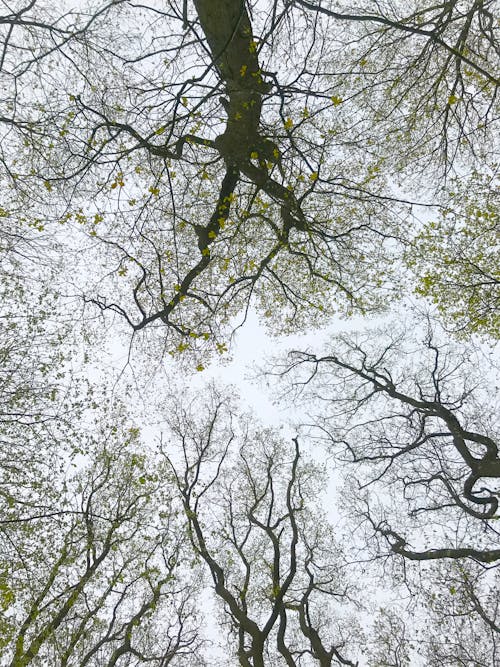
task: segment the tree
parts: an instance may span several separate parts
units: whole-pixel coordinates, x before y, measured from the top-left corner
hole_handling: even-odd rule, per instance
[[[381,608],[377,618],[375,627],[376,639],[373,652],[370,658],[370,665],[389,667],[404,667],[411,665],[410,658],[410,642],[407,636],[408,632],[404,620],[398,615],[392,611]]]
[[[293,329],[324,322],[326,314],[377,311],[398,293],[400,243],[408,243],[412,206],[438,204],[442,196],[429,186],[429,176],[487,160],[491,130],[494,138],[498,82],[495,72],[497,33],[490,2],[421,7],[378,2],[376,13],[335,10],[310,2],[274,2],[263,6],[231,0],[216,3],[201,0],[191,3],[171,2],[162,10],[120,2],[90,4],[64,14],[41,3],[32,3],[4,18],[20,41],[7,43],[5,73],[12,94],[5,104],[6,146],[17,154],[5,175],[28,213],[23,215],[23,225],[42,219],[45,226],[67,229],[71,248],[85,249],[80,258],[95,271],[75,288],[104,312],[116,312],[135,331],[159,329],[164,350],[175,355],[192,348],[200,356],[206,349],[223,350],[235,316],[255,304],[273,328]],[[415,172],[422,172],[418,188],[426,181],[431,202],[415,193]],[[344,36],[330,57],[325,51],[329,34]],[[108,48],[112,25],[113,49]],[[28,54],[17,64],[19,52]]]
[[[383,612],[373,628],[365,617],[371,607],[367,592],[381,560],[371,547],[360,550],[351,532],[347,541],[317,506],[327,471],[307,458],[297,436],[289,446],[274,430],[260,429],[253,416],[239,413],[228,393],[213,390],[190,399],[186,392],[172,400],[161,397],[168,418],[158,458],[150,445],[146,455],[137,430],[116,407],[99,418],[98,399],[87,418],[47,444],[48,451],[59,454],[71,466],[34,488],[41,500],[36,504],[12,503],[4,509],[1,524],[3,562],[0,583],[4,645],[15,654],[9,664],[121,664],[202,664],[204,653],[191,600],[199,591],[198,567],[204,563],[221,604],[220,629],[240,665],[308,665],[363,664],[363,655],[374,665],[402,665],[412,654],[415,629],[405,630],[405,614]],[[489,641],[482,654],[495,650],[496,602],[495,585],[477,567],[460,565],[454,570],[443,568],[422,573],[410,572],[392,585],[408,587],[416,604],[428,603],[428,660],[447,659],[439,628],[467,610],[467,623],[461,621],[464,632],[483,633]],[[457,637],[448,655],[475,655],[465,639]],[[391,566],[384,563],[381,575],[386,581]],[[458,606],[450,613],[449,595]],[[408,554],[397,550],[391,560]],[[485,554],[466,554],[482,561]],[[363,519],[362,512],[355,512],[356,523]]]
[[[74,325],[70,325],[65,308],[61,306],[57,289],[52,285],[54,261],[58,251],[38,231],[24,230],[12,223],[0,231],[0,250],[2,254],[0,279],[0,508],[36,505],[41,500],[37,485],[43,484],[49,497],[53,497],[50,480],[56,470],[60,470],[60,451],[54,451],[53,445],[72,419],[77,419],[82,409],[82,396],[87,396],[89,391],[88,383],[83,375],[71,374],[69,368],[77,355],[68,340]]]
[[[193,598],[200,582],[195,575],[186,576],[181,563],[186,545],[172,509],[168,486],[164,488],[155,472],[153,449],[145,457],[140,444],[139,429],[132,424],[119,400],[108,398],[111,392],[90,381],[78,362],[79,351],[70,345],[76,323],[71,328],[54,289],[50,251],[39,237],[23,236],[12,229],[5,234],[5,256],[1,278],[4,299],[1,306],[0,355],[0,643],[1,665],[16,667],[52,664],[68,666],[129,664],[186,665],[193,659],[203,665],[203,641],[200,635]],[[45,265],[32,260],[41,249],[47,250]]]
[[[382,124],[389,133],[389,140],[401,140],[409,154],[404,155],[397,149],[400,169],[419,167],[427,172],[435,157],[441,160],[445,170],[451,169],[465,146],[474,150],[479,149],[478,132],[493,122],[493,112],[499,81],[495,66],[498,56],[498,30],[494,18],[495,2],[445,3],[378,3],[373,11],[323,7],[318,3],[307,0],[297,0],[296,4],[308,12],[322,14],[344,26],[357,25],[362,41],[361,48],[363,73],[362,82],[369,95],[369,112],[376,112],[369,120]],[[484,145],[480,160],[489,153]],[[383,94],[372,102],[375,91]],[[470,154],[466,160],[470,167]]]
[[[500,467],[491,387],[479,373],[473,335],[498,336],[497,194],[499,28],[494,0],[465,0],[433,3],[378,0],[372,7],[312,0],[170,0],[161,4],[115,0],[11,1],[0,12],[1,147],[0,304],[0,536],[5,556],[0,572],[3,647],[11,664],[200,664],[206,657],[193,596],[203,589],[200,572],[205,569],[221,610],[221,632],[241,665],[414,664],[415,618],[428,617],[426,659],[431,664],[495,660],[498,617],[494,577],[500,555],[496,526]],[[440,321],[463,341],[454,349],[429,329],[418,352],[412,335],[343,336],[329,352],[300,353],[284,367],[322,409],[313,427],[293,436],[291,448],[273,430],[256,429],[221,392],[189,405],[186,391],[173,403],[158,370],[170,356],[196,371],[230,349],[232,333],[255,307],[273,333],[306,331],[341,317],[382,312],[410,292],[434,301]],[[123,332],[130,343],[126,366],[112,370],[102,391],[94,375],[103,351]],[[149,432],[167,410],[162,457],[136,427],[137,402],[154,400],[167,406],[139,417]],[[340,517],[333,528],[320,508],[322,465],[337,483]],[[395,597],[378,612],[363,600],[369,587],[388,577]],[[470,648],[473,633],[485,639],[481,651]],[[329,458],[319,464],[319,445],[327,441]],[[446,645],[440,627],[448,629],[454,643]],[[305,461],[308,447],[317,463]]]
[[[327,473],[305,455],[306,436],[286,444],[276,431],[259,429],[254,417],[242,415],[227,394],[213,389],[207,394],[179,398],[168,408],[170,432],[164,448],[184,510],[193,552],[211,575],[211,587],[222,608],[218,621],[223,639],[240,665],[368,665],[390,667],[419,664],[423,655],[428,664],[492,664],[497,648],[498,623],[497,563],[486,564],[488,553],[433,553],[406,567],[404,550],[388,552],[378,548],[376,531],[366,537],[368,545],[359,543],[361,512],[353,512],[345,534],[338,522],[334,530],[328,516],[317,507],[322,500],[321,485]],[[369,583],[378,580],[381,588],[389,582],[396,598],[375,612],[381,601],[380,588],[371,600]],[[353,500],[343,487],[339,494],[344,507]],[[496,531],[491,523],[490,537],[494,540]],[[456,529],[449,520],[446,526],[451,532]],[[405,499],[397,496],[395,506]]]
[[[313,507],[312,499],[318,495],[322,475],[317,466],[306,460],[296,437],[290,447],[272,430],[255,430],[255,422],[235,413],[226,396],[215,390],[207,400],[178,404],[170,424],[180,446],[180,454],[167,456],[187,519],[193,551],[206,566],[211,576],[213,589],[224,609],[220,623],[238,663],[245,667],[273,664],[294,665],[357,665],[352,656],[360,652],[355,640],[357,627],[354,616],[345,616],[361,606],[355,584],[349,578],[347,563],[324,514]]]
[[[409,559],[471,558],[486,564],[500,560],[495,524],[498,510],[498,492],[495,485],[500,476],[495,405],[489,405],[489,379],[484,366],[478,372],[478,353],[473,347],[458,356],[450,343],[440,341],[429,322],[423,349],[402,330],[337,337],[331,344],[329,353],[319,356],[311,352],[293,352],[290,359],[276,372],[293,378],[292,383],[302,400],[306,396],[325,406],[319,413],[313,428],[343,465],[355,466],[357,483],[351,491],[350,497],[356,516],[364,516],[370,529],[384,538],[392,551]],[[425,548],[411,548],[409,539],[391,526],[390,513],[402,521],[410,521],[409,527]],[[374,500],[381,486],[392,489],[375,513],[370,508],[371,487]]]
[[[50,478],[39,478],[35,489],[39,501],[22,502],[17,497],[3,508],[0,517],[0,542],[2,546],[0,593],[2,655],[10,666],[57,664],[68,666],[134,664],[173,665],[204,664],[201,639],[193,596],[198,588],[198,578],[191,573],[187,578],[182,562],[185,557],[185,539],[177,521],[168,487],[163,485],[150,460],[141,452],[137,428],[108,424],[104,421],[88,432],[66,428],[66,443],[60,435],[49,447],[61,470],[53,469]],[[121,422],[124,416],[116,412],[104,416]]]
[[[451,328],[464,337],[473,333],[487,334],[494,339],[499,338],[499,290],[500,280],[497,269],[499,220],[497,188],[494,184],[498,177],[495,173],[487,174],[473,174],[465,187],[459,182],[455,182],[455,191],[450,193],[449,206],[442,209],[437,220],[432,220],[416,236],[407,254],[409,264],[415,269],[416,292],[432,298],[443,318]]]
[[[494,663],[498,654],[499,627],[498,622],[498,569],[490,569],[459,562],[450,567],[441,567],[436,569],[429,581],[431,585],[427,591],[429,615],[429,639],[426,657],[429,665],[489,665]],[[440,586],[441,594],[431,590],[436,584]],[[434,625],[434,620],[439,616],[439,625]]]

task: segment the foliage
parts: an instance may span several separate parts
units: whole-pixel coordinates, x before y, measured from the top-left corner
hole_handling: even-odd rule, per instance
[[[429,613],[429,641],[425,656],[430,666],[439,665],[471,664],[484,665],[494,664],[498,650],[498,601],[497,597],[498,579],[498,570],[490,570],[459,562],[452,567],[440,566],[430,578],[430,584],[443,583],[440,594],[431,590],[427,590]],[[433,621],[438,616],[440,620],[438,629],[433,627]],[[483,619],[481,625],[476,622],[477,614]]]
[[[10,35],[4,54],[6,147],[16,154],[13,160],[5,157],[7,183],[26,210],[24,225],[55,229],[62,223],[83,267],[92,262],[94,272],[76,286],[98,309],[119,314],[136,332],[151,327],[169,334],[164,351],[176,355],[190,349],[202,355],[224,343],[235,316],[255,304],[274,330],[295,330],[324,322],[326,315],[379,310],[398,294],[400,242],[407,242],[416,172],[436,174],[460,168],[464,162],[481,164],[493,138],[498,80],[494,73],[496,31],[489,3],[474,3],[464,12],[456,4],[424,8],[379,3],[376,15],[334,11],[306,1],[251,8],[232,0],[214,4],[200,0],[193,7],[170,2],[164,10],[122,2],[84,6],[61,15],[59,9],[37,2],[5,17]],[[297,37],[299,30],[310,47],[301,50]]]
[[[416,292],[433,300],[446,322],[463,337],[475,333],[486,334],[497,340],[500,336],[498,255],[499,245],[498,180],[496,174],[488,177],[474,173],[471,179],[456,183],[456,190],[449,193],[450,203],[440,211],[437,221],[430,221],[413,241],[408,252],[408,262],[415,270],[417,283]]]
[[[246,667],[332,665],[492,665],[498,653],[498,508],[500,469],[494,359],[486,347],[498,338],[498,99],[499,29],[497,0],[337,2],[310,0],[173,0],[139,3],[128,0],[13,0],[0,9],[0,185],[0,651],[4,665],[223,665],[214,652],[220,643],[229,663]],[[243,324],[254,309],[272,334],[310,332],[353,316],[386,315],[399,323],[357,334],[347,328],[325,348],[298,350],[273,368],[294,396],[295,424],[288,437],[239,408],[235,391],[206,385],[198,394],[185,389],[212,363],[232,352],[233,333]],[[418,318],[399,327],[410,295],[417,300]],[[434,309],[426,316],[422,298]]]
[[[114,665],[133,658],[134,664],[189,664],[190,659],[203,660],[198,652],[202,646],[193,599],[199,581],[191,575],[187,580],[182,564],[184,545],[169,489],[163,485],[152,463],[141,451],[137,428],[109,424],[109,417],[123,423],[124,415],[117,412],[101,415],[95,406],[91,430],[83,421],[72,426],[66,424],[62,433],[54,433],[52,442],[45,443],[52,460],[51,473],[32,481],[30,496],[21,496],[23,478],[37,473],[34,464],[27,471],[11,469],[10,483],[18,489],[17,497],[9,497],[0,514],[1,570],[1,640],[4,656],[16,666],[53,664],[80,665]]]

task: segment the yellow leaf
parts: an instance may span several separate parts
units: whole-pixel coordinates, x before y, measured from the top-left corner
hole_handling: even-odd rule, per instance
[[[336,106],[340,105],[343,101],[342,97],[336,96],[335,95],[331,97],[331,100],[334,106]]]
[[[200,372],[204,370],[204,368],[203,364],[199,363],[196,367],[196,370]]]
[[[293,126],[293,122],[291,118],[289,116],[284,123],[284,125],[285,129],[290,130]]]

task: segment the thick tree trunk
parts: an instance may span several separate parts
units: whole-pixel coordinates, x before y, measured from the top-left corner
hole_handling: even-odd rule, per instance
[[[248,161],[252,152],[266,152],[266,141],[259,136],[259,129],[263,94],[269,91],[269,85],[264,82],[258,60],[257,45],[254,39],[251,23],[243,0],[194,0],[200,23],[205,35],[216,67],[225,85],[228,99],[224,105],[228,116],[225,132],[216,139],[216,145],[228,165],[239,165]]]

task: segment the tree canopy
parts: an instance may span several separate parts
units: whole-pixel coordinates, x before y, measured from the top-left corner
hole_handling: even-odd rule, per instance
[[[342,0],[68,0],[9,0],[0,7],[0,185],[0,553],[0,664],[8,666],[176,665],[307,666],[495,665],[500,628],[498,589],[500,462],[498,438],[499,218],[500,8],[496,0],[346,2]],[[237,331],[255,311],[270,340],[294,334],[292,351],[260,361],[261,381],[276,402],[293,412],[284,424],[265,425],[235,389],[204,381],[205,371],[233,355]],[[336,331],[324,345],[313,334],[329,328]]]

